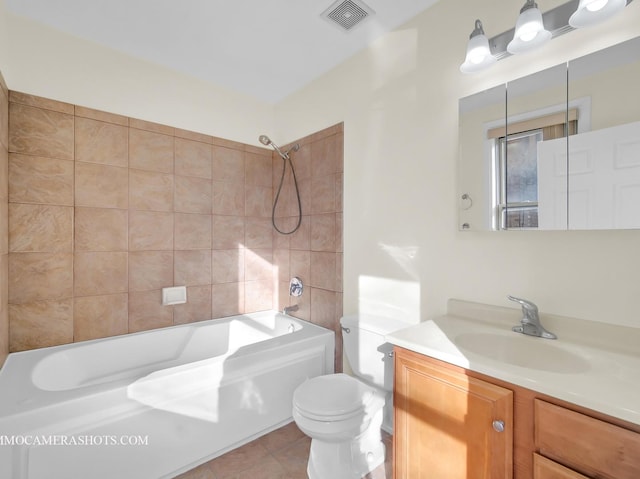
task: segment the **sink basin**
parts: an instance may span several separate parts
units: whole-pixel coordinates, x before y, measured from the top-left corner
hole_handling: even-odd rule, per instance
[[[485,333],[464,333],[456,336],[453,343],[462,350],[494,360],[525,368],[541,370],[558,373],[578,373],[587,371],[591,368],[589,364],[583,357],[554,344],[551,340],[515,334],[513,336]]]

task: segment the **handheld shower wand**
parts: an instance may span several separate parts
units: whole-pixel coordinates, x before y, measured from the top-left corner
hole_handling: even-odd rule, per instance
[[[294,144],[290,149],[283,153],[277,145],[266,135],[259,135],[259,142],[266,146],[272,146],[275,151],[282,157],[283,161],[282,173],[276,195],[273,203],[272,214],[272,224],[274,228],[278,233],[286,235],[292,234],[299,229],[302,221],[302,209],[299,189],[294,167],[289,154],[292,151],[298,151],[300,147],[298,143]],[[284,181],[287,161],[289,164],[291,169],[296,195],[298,207],[298,218],[296,226],[291,231],[283,231],[277,226],[275,220],[277,207]]]

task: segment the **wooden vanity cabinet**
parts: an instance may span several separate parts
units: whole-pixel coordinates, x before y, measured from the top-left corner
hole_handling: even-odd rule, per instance
[[[547,458],[536,453],[534,453],[534,471],[533,475],[535,479],[589,479],[588,477],[571,470]]]
[[[640,425],[630,423],[524,388],[401,348],[395,347],[394,428],[394,479],[640,479]],[[503,421],[503,433],[493,429],[494,421]]]
[[[584,474],[575,477],[606,479],[640,479],[640,434],[578,412],[538,399],[534,399],[535,442],[536,452],[565,466],[569,469]],[[545,479],[545,475],[539,476],[534,475],[534,479]]]
[[[511,391],[479,379],[471,377],[457,371],[439,367],[418,354],[396,347],[395,360],[395,388],[394,397],[395,419],[394,450],[394,479],[489,479],[493,478],[510,479],[512,475],[513,396]]]

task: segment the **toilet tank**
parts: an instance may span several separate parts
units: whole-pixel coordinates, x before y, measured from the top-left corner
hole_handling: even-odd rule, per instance
[[[391,391],[393,387],[393,359],[390,355],[393,349],[392,345],[385,341],[384,336],[389,333],[410,326],[410,323],[395,319],[362,314],[354,314],[341,318],[343,345],[343,351],[346,356],[355,376],[372,385]]]

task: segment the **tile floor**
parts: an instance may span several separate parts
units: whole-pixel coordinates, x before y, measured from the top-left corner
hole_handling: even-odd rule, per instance
[[[241,447],[208,462],[177,477],[177,479],[307,479],[306,468],[310,443],[310,439],[301,432],[293,422]],[[392,437],[383,431],[383,439],[387,452],[386,462],[364,478],[366,479],[392,479]]]

